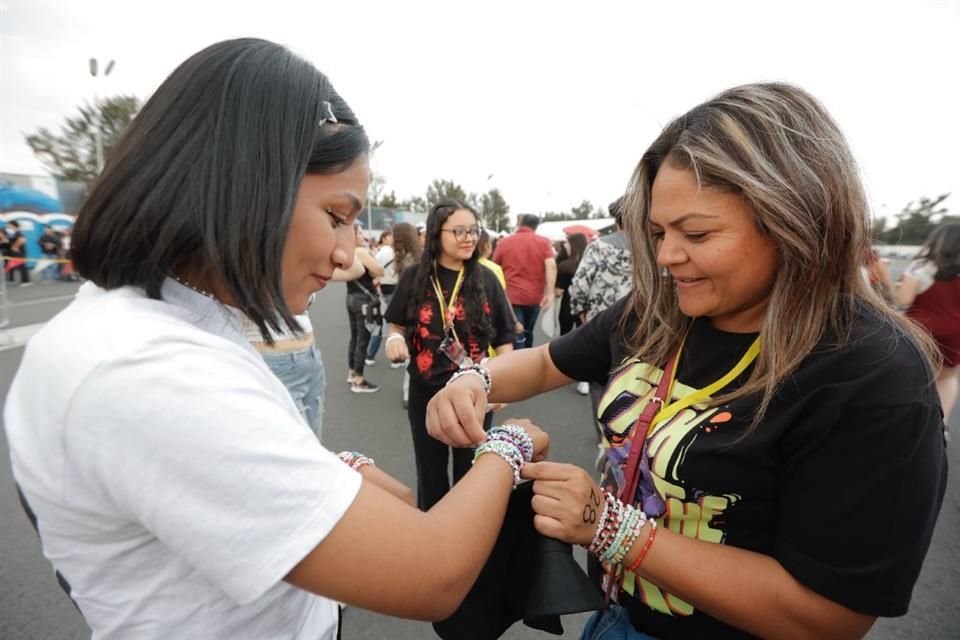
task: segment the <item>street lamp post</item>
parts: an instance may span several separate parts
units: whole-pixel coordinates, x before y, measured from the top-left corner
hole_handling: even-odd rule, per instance
[[[94,107],[96,115],[96,120],[94,133],[95,137],[96,166],[98,175],[102,171],[104,162],[103,152],[102,129],[102,114],[101,109],[98,103],[98,98],[96,90],[94,92]],[[90,58],[89,63],[90,74],[95,79],[98,75],[98,62],[96,58]],[[115,60],[110,60],[104,69],[103,73],[103,77],[108,76],[114,68]]]
[[[372,233],[372,198],[367,198],[367,233]],[[368,156],[372,158],[375,151],[382,146],[383,142],[382,140],[377,140],[372,143]]]

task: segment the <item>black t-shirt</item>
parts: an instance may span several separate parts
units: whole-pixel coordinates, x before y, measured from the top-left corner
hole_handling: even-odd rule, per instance
[[[363,274],[358,278],[352,281],[347,281],[347,293],[366,294],[370,296],[376,295],[374,281],[369,271],[364,268]]]
[[[59,243],[56,235],[49,230],[44,232],[39,239],[38,243],[43,253],[48,254],[56,254]]]
[[[750,396],[719,407],[696,406],[680,412],[650,435],[650,462],[657,490],[668,506],[658,525],[694,538],[751,550],[774,557],[797,580],[814,591],[853,610],[876,616],[904,615],[929,544],[945,490],[947,466],[941,431],[941,411],[929,368],[911,339],[866,308],[860,310],[847,345],[838,350],[826,339],[780,387],[755,432],[738,442],[753,418],[758,398]],[[663,369],[633,359],[623,340],[637,320],[632,316],[624,333],[618,323],[628,301],[622,300],[579,329],[549,343],[553,363],[568,377],[607,384],[598,410],[607,443],[631,428],[658,384]],[[621,600],[638,629],[660,638],[750,637],[710,617],[654,585],[628,574]],[[733,368],[757,335],[722,333],[702,318],[694,321],[678,364],[674,400],[710,384]],[[749,374],[749,368],[725,390],[735,389]]]
[[[419,308],[416,326],[407,328],[407,341],[411,356],[409,371],[413,378],[431,387],[440,388],[457,369],[457,364],[438,350],[445,335],[439,306],[432,284],[428,284],[426,294]],[[493,274],[478,264],[474,264],[469,278],[481,278],[483,291],[485,295],[484,310],[490,317],[494,332],[492,340],[471,329],[466,317],[466,308],[461,290],[454,304],[455,311],[454,328],[469,358],[477,363],[487,355],[488,348],[512,343],[515,339],[514,325],[510,308],[505,293]],[[402,326],[407,326],[406,310],[408,301],[412,295],[417,268],[408,268],[403,271],[385,316],[388,322]],[[459,272],[437,265],[437,273],[446,305],[456,281]]]
[[[17,246],[18,241],[24,236],[18,231],[16,231],[8,235],[10,245],[9,254],[12,257],[25,257],[25,243],[20,244],[19,249]]]

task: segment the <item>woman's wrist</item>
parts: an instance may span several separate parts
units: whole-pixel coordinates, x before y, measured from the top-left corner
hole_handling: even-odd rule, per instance
[[[375,460],[355,451],[344,451],[337,454],[337,457],[351,468],[358,471],[361,468],[368,465],[375,466]]]
[[[485,395],[489,396],[492,385],[492,381],[490,373],[486,366],[482,364],[473,363],[462,368],[455,372],[444,386],[449,386],[455,381],[460,378],[467,375],[475,375],[481,380]]]
[[[499,457],[509,465],[513,473],[514,478],[513,487],[518,486],[521,481],[521,472],[524,465],[532,460],[534,448],[532,440],[523,428],[517,425],[506,424],[499,427],[494,427],[488,432],[486,441],[481,444],[476,448],[473,463],[486,454],[493,454]]]

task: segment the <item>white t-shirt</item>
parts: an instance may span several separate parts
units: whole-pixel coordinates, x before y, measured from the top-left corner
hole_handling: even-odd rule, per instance
[[[918,295],[926,291],[934,284],[936,274],[938,270],[936,264],[928,260],[923,259],[921,260],[913,260],[905,270],[905,274],[910,276],[918,281],[918,286],[915,293]]]
[[[397,267],[395,257],[395,252],[392,246],[388,245],[383,245],[377,252],[375,257],[378,263],[384,267],[384,274],[379,279],[381,284],[396,285],[398,281]]]
[[[287,391],[246,339],[237,313],[169,279],[162,286],[163,301],[151,300],[135,287],[105,291],[88,282],[68,308],[51,320],[29,343],[7,399],[5,420],[14,476],[36,516],[45,555],[71,585],[71,593],[97,640],[111,638],[334,638],[337,619],[337,603],[284,583],[282,578],[330,532],[354,500],[361,478],[324,448],[302,420]]]

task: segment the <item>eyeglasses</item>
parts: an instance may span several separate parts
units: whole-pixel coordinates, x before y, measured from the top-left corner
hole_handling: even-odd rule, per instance
[[[479,239],[480,235],[480,229],[476,227],[465,228],[461,227],[455,227],[450,229],[441,229],[441,231],[453,233],[455,238],[459,242],[465,242],[468,238]]]

